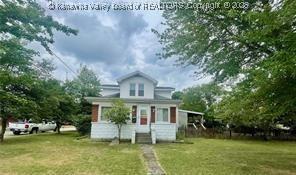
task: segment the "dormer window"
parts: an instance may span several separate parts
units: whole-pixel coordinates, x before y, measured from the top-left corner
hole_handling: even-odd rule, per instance
[[[129,95],[131,96],[135,96],[136,90],[136,84],[135,83],[131,83],[130,86],[130,90]]]
[[[138,96],[144,96],[144,84],[140,83],[138,86]]]

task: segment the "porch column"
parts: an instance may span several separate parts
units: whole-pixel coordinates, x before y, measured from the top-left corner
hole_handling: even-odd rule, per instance
[[[98,115],[99,109],[99,105],[92,105],[92,122],[98,122]]]

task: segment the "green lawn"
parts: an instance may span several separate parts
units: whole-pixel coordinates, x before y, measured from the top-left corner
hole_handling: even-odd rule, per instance
[[[76,134],[72,132],[66,132],[61,135],[48,133],[6,139],[4,144],[0,146],[0,175],[9,174],[51,174],[71,175],[75,174],[79,175],[92,174],[146,174],[144,162],[142,158],[140,149],[138,145],[132,145],[128,143],[113,146],[109,146],[107,142],[92,142],[87,139],[83,140],[76,140]]]
[[[262,141],[230,140],[208,139],[203,139],[187,139],[195,144],[159,144],[155,146],[158,157],[162,166],[168,174],[186,174],[190,175],[201,174],[223,174],[227,175],[250,174],[280,174],[287,175],[296,174],[296,142],[280,142],[270,141],[266,142]]]
[[[111,146],[106,142],[93,142],[88,139],[77,140],[77,134],[73,132],[66,132],[61,135],[50,133],[20,137],[14,137],[6,139],[4,144],[0,146],[0,175],[31,174],[45,174],[82,175],[89,174],[93,175],[98,174],[145,174],[147,173],[139,145],[133,145],[129,143],[124,143],[119,145]],[[236,175],[241,174],[296,174],[296,142],[277,142],[271,141],[267,142],[261,141],[205,139],[188,139],[195,144],[158,144],[154,146],[158,157],[162,166],[168,174],[186,174],[190,175],[201,174],[223,174],[228,175],[232,174]]]

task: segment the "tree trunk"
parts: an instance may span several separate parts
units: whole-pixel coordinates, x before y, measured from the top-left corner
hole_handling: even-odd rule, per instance
[[[268,135],[269,131],[266,129],[264,129],[263,134],[263,139],[266,141],[270,140],[269,133]]]
[[[229,129],[229,134],[230,140],[232,137],[232,131],[230,127]]]
[[[61,125],[58,121],[57,127],[57,131],[59,135],[61,132],[60,131]]]
[[[59,134],[60,134],[61,123],[58,121],[56,121],[56,127],[55,131]]]
[[[0,119],[1,123],[0,139],[0,143],[2,143],[4,140],[4,136],[6,129],[7,123],[7,119],[2,119],[4,118]]]
[[[118,125],[118,140],[120,144],[121,134],[121,125]]]

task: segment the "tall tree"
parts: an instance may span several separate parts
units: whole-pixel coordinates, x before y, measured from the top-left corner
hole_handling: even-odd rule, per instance
[[[98,77],[95,73],[95,72],[90,69],[85,65],[81,67],[78,76],[71,81],[67,81],[64,86],[65,86],[65,90],[70,94],[74,96],[80,104],[80,112],[78,113],[86,114],[90,114],[91,112],[91,106],[84,98],[84,97],[91,96],[100,96],[100,92],[101,90],[100,85],[100,81]]]
[[[252,0],[248,1],[231,1],[232,4],[239,3],[248,3],[248,8],[225,8],[223,4],[229,1],[219,0],[221,7],[213,10],[168,10],[163,13],[165,20],[166,30],[160,34],[157,31],[153,30],[159,37],[160,41],[164,46],[162,55],[165,59],[177,55],[181,64],[192,64],[197,66],[202,69],[201,75],[206,74],[214,75],[215,79],[221,81],[237,76],[241,73],[245,74],[249,70],[262,65],[266,62],[271,62],[279,64],[287,71],[292,67],[287,63],[295,63],[295,40],[296,36],[295,32],[295,11],[296,3],[292,0],[285,0],[274,3],[271,1]],[[214,3],[210,0],[203,0],[202,3]],[[200,3],[200,0],[194,0],[190,3]],[[290,73],[296,74],[294,71]]]
[[[38,55],[38,53],[32,50],[26,48],[24,43],[35,41],[39,43],[50,53],[52,53],[49,46],[54,42],[53,37],[53,31],[55,30],[60,31],[68,35],[73,34],[77,34],[77,31],[72,29],[53,20],[52,17],[46,15],[44,10],[39,4],[34,1],[28,0],[20,0],[14,1],[6,0],[2,0],[0,7],[0,31],[1,35],[0,42],[0,90],[1,94],[0,109],[1,126],[0,137],[0,142],[3,141],[7,120],[9,116],[17,117],[23,111],[28,111],[28,107],[32,112],[36,111],[33,107],[35,103],[27,93],[30,93],[35,85],[35,81],[37,77],[36,73],[32,68],[32,57]]]
[[[206,117],[208,117],[210,111],[212,110],[213,104],[216,104],[224,93],[221,87],[213,83],[208,83],[210,84],[205,84],[188,88],[184,90],[183,89],[182,103],[180,107],[182,109],[197,111],[203,112],[206,113]]]
[[[98,77],[95,73],[95,72],[90,69],[85,65],[84,65],[80,67],[80,68],[78,76],[71,81],[66,82],[66,86],[65,84],[66,89],[69,93],[74,95],[75,97],[80,98],[90,96],[99,96],[100,94],[100,81]]]
[[[220,2],[221,6],[213,10],[168,10],[163,13],[167,27],[163,33],[154,32],[159,36],[160,40],[164,47],[162,56],[166,58],[177,56],[181,64],[192,64],[197,66],[201,71],[196,73],[203,75],[213,75],[215,80],[224,83],[229,80],[235,80],[233,92],[222,103],[231,108],[224,107],[223,110],[219,110],[223,116],[233,116],[231,120],[235,122],[239,117],[241,122],[254,122],[266,129],[271,127],[280,118],[288,118],[295,121],[296,111],[295,113],[296,97],[295,89],[296,73],[296,39],[295,26],[296,4],[294,0],[271,1],[247,0],[249,1],[230,1],[233,7],[239,3],[248,5],[237,8],[227,8],[223,5],[229,1],[219,0],[214,2]],[[213,3],[213,1],[207,0],[194,0],[190,3]]]
[[[181,91],[177,91],[172,94],[172,99],[177,100],[182,100],[184,93]]]
[[[39,82],[39,86],[35,89],[34,90],[36,93],[35,97],[36,96],[35,100],[39,107],[37,111],[39,113],[37,113],[40,118],[55,121],[57,125],[57,129],[58,133],[60,133],[60,129],[63,123],[67,123],[72,122],[72,117],[78,110],[78,105],[75,101],[75,98],[64,91],[64,89],[59,81],[54,79],[49,79],[47,80],[42,80]]]

